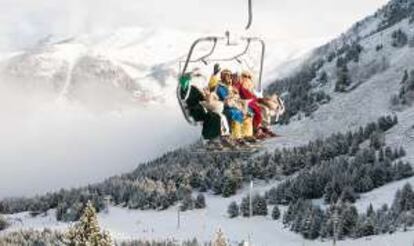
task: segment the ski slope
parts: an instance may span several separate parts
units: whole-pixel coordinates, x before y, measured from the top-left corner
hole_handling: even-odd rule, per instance
[[[226,198],[210,195],[206,195],[207,209],[180,212],[180,228],[178,228],[178,206],[162,211],[150,211],[130,210],[118,207],[110,207],[107,213],[103,212],[98,215],[98,219],[102,228],[109,231],[114,239],[120,241],[133,239],[152,240],[185,240],[196,238],[200,241],[207,241],[212,239],[218,229],[224,231],[232,246],[242,241],[250,238],[254,246],[267,246],[282,245],[286,246],[319,245],[332,245],[332,241],[325,241],[317,240],[313,241],[305,240],[299,235],[292,232],[281,223],[281,218],[277,221],[272,220],[270,216],[247,218],[239,217],[232,219],[227,218],[227,207],[233,201],[240,202],[242,198],[248,194],[249,190],[243,189],[236,195],[230,198]],[[68,228],[69,224],[56,221],[54,214],[54,210],[50,210],[46,216],[31,217],[28,213],[22,213],[9,216],[10,220],[14,221],[12,226],[4,232],[31,228],[41,230],[45,228],[64,230]],[[406,232],[398,232],[391,235],[382,235],[354,240],[350,239],[338,242],[340,246],[371,246],[411,245],[414,241],[414,233]],[[266,184],[261,182],[255,184],[254,192],[261,193],[277,184]],[[269,214],[272,208],[268,206]],[[281,207],[282,212],[287,208]]]

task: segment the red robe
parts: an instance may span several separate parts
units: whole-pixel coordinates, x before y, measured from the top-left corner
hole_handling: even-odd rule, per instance
[[[260,106],[258,104],[258,98],[249,90],[243,87],[240,81],[239,81],[234,84],[234,86],[237,90],[239,93],[241,99],[247,100],[251,100],[248,105],[251,110],[252,110],[254,114],[253,119],[253,127],[256,131],[260,126],[261,128],[262,120],[262,114]]]

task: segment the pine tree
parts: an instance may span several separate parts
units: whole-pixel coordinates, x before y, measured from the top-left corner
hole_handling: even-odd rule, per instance
[[[397,31],[392,32],[392,46],[398,48],[404,47],[408,42],[408,38],[406,33],[400,29],[396,30]]]
[[[250,215],[250,203],[249,196],[243,198],[241,203],[240,206],[240,212],[243,217],[249,217]]]
[[[356,207],[352,206],[346,206],[343,211],[341,215],[338,227],[339,234],[343,236],[350,236],[355,233],[358,220],[359,216]]]
[[[346,202],[355,203],[358,196],[355,192],[353,188],[354,187],[348,186],[344,188],[341,195],[341,200],[342,202]]]
[[[325,188],[325,194],[324,199],[327,204],[336,203],[338,199],[339,199],[342,192],[341,190],[341,186],[338,182],[334,181],[332,181],[328,183]]]
[[[323,85],[325,85],[328,81],[328,76],[326,72],[324,71],[322,71],[319,76],[318,81]]]
[[[391,147],[387,146],[385,149],[385,157],[389,159],[389,160],[393,160],[393,153]]]
[[[335,91],[340,92],[345,92],[347,87],[351,84],[348,72],[348,68],[346,63],[342,64],[341,63],[337,69],[337,80],[335,86]]]
[[[401,161],[399,161],[395,164],[394,171],[394,178],[395,180],[399,180],[410,177],[413,175],[413,170],[411,165],[409,164],[411,163],[405,163]]]
[[[383,162],[385,158],[384,152],[383,148],[381,148],[378,153],[378,158],[377,158],[379,162]]]
[[[273,208],[272,213],[272,219],[275,220],[279,220],[281,213],[279,208],[276,204]]]
[[[364,237],[371,236],[375,234],[375,227],[374,223],[373,218],[368,217],[365,221],[362,222],[357,230],[358,230],[358,232],[359,236]]]
[[[414,193],[412,187],[408,182],[407,185],[406,183],[401,191],[401,193],[400,206],[402,211],[407,211],[414,210]]]
[[[363,176],[360,182],[361,182],[360,185],[360,190],[357,191],[359,192],[367,192],[372,190],[373,188],[374,190],[374,184],[372,180],[369,176],[365,175],[366,176]]]
[[[381,132],[377,131],[370,136],[370,147],[374,148],[374,149],[378,150],[383,146],[385,145],[385,141],[384,137]]]
[[[183,199],[181,204],[180,209],[182,211],[192,210],[194,207],[194,202],[192,197],[191,194],[186,194]]]
[[[349,150],[351,155],[354,155],[360,150],[359,145],[359,140],[355,138],[352,142],[351,146]]]
[[[375,212],[373,208],[373,204],[372,206],[371,202],[367,209],[366,215],[368,216],[366,217],[373,217],[375,216]]]
[[[283,224],[289,224],[294,218],[295,214],[296,210],[295,212],[296,203],[292,201],[289,205],[287,210],[283,215]]]
[[[399,150],[399,155],[398,153],[399,157],[400,158],[406,156],[406,152],[404,148],[401,146]]]
[[[407,90],[411,91],[414,90],[414,70],[411,70],[410,73],[409,79],[407,85]]]
[[[235,194],[237,189],[237,183],[233,177],[229,174],[224,177],[223,185],[222,189],[222,193],[223,197],[229,197]]]
[[[409,79],[409,75],[407,70],[405,70],[403,76],[402,81],[401,79],[401,84],[405,84],[408,80]]]
[[[98,222],[95,208],[90,201],[88,201],[81,217],[80,222],[71,228],[67,234],[68,245],[73,246],[113,246],[112,240],[110,236],[107,232],[101,232]]]
[[[255,195],[253,198],[252,204],[253,208],[253,215],[265,216],[268,214],[267,203],[265,198],[259,195]]]
[[[228,246],[227,239],[226,239],[224,234],[221,230],[220,228],[216,233],[215,239],[214,240],[212,246]]]
[[[399,189],[398,189],[394,196],[393,205],[392,203],[391,211],[392,211],[391,215],[392,215],[394,219],[402,212],[401,202],[402,196],[401,190]]]
[[[227,211],[230,218],[234,218],[239,216],[239,207],[238,205],[234,200],[229,206]]]
[[[206,204],[205,197],[202,193],[198,194],[194,203],[195,208],[198,209],[202,209],[206,207]]]
[[[0,231],[5,230],[9,225],[9,224],[5,217],[4,216],[0,214]]]
[[[319,237],[320,235],[323,219],[323,211],[318,207],[314,207],[306,210],[307,211],[302,224],[301,232],[305,238],[310,239],[315,239]]]
[[[397,125],[398,123],[398,119],[397,115],[394,115],[393,118],[393,125]]]
[[[383,234],[389,232],[391,232],[391,229],[393,221],[389,213],[388,205],[386,204],[384,204],[377,212],[377,229],[378,233]]]

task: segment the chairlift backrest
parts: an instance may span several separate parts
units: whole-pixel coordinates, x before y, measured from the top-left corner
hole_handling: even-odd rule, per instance
[[[261,48],[260,60],[258,78],[256,85],[256,89],[258,92],[262,92],[262,80],[264,60],[266,46],[264,41],[262,39],[255,37],[244,37],[240,39],[246,43],[246,45],[242,51],[234,55],[229,57],[219,58],[210,58],[214,53],[218,45],[219,41],[227,40],[227,47],[228,45],[228,37],[219,37],[211,36],[198,39],[194,41],[187,56],[185,61],[181,61],[179,66],[181,71],[180,75],[188,74],[188,68],[190,63],[202,62],[206,65],[210,62],[222,62],[235,61],[241,64],[243,60],[242,57],[246,55],[253,42],[257,42],[260,44]],[[193,58],[193,54],[196,47],[202,43],[212,43],[212,45],[208,52],[196,58]],[[181,68],[183,62],[184,64],[182,71]]]
[[[180,78],[188,72],[189,63],[202,62],[206,65],[208,64],[208,61],[231,61],[233,60],[241,64],[243,59],[242,58],[248,51],[252,42],[258,42],[261,46],[261,55],[259,73],[258,79],[256,85],[256,89],[259,94],[262,94],[262,80],[263,70],[265,51],[265,43],[262,39],[255,37],[250,37],[242,38],[246,43],[246,47],[242,52],[231,57],[218,59],[209,59],[214,52],[217,46],[218,42],[223,40],[227,41],[226,45],[231,46],[235,45],[230,42],[230,32],[226,30],[225,37],[219,37],[211,36],[198,39],[194,41],[190,48],[189,52],[183,66],[182,71],[181,68],[182,62],[179,60]],[[188,123],[192,125],[198,125],[195,121],[190,115],[186,103],[189,91],[191,90],[191,82],[188,90],[185,94],[184,99],[181,95],[183,91],[179,82],[176,91],[180,107]],[[195,47],[201,43],[205,43],[208,42],[213,43],[213,44],[210,50],[205,54],[195,59],[192,59],[193,54]],[[251,26],[253,18],[252,1],[254,0],[248,0],[248,21],[245,29],[248,30]]]

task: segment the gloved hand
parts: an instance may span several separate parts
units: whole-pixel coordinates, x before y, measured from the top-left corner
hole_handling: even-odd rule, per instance
[[[214,66],[214,68],[213,75],[217,75],[221,70],[220,66],[217,62]]]

